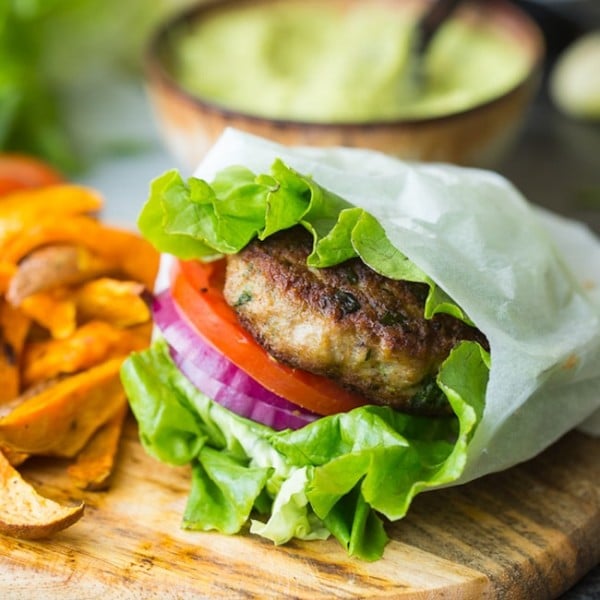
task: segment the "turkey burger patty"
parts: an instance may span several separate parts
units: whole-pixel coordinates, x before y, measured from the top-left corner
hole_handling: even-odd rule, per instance
[[[448,401],[434,382],[439,366],[459,340],[473,340],[488,348],[487,341],[480,331],[447,314],[439,314],[427,320],[423,315],[428,288],[425,284],[394,280],[379,275],[357,258],[346,261],[334,267],[310,268],[305,262],[312,249],[312,237],[304,228],[297,226],[260,241],[254,240],[239,253],[228,257],[224,295],[244,326],[274,358],[293,367],[329,377],[343,386],[363,396],[371,403],[389,405],[399,410],[430,415],[451,413]]]

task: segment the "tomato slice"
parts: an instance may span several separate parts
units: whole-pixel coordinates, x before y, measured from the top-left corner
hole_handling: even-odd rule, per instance
[[[301,407],[321,415],[327,415],[348,411],[369,402],[364,398],[351,393],[327,378],[282,364],[268,354],[240,324],[234,311],[227,303],[222,293],[225,275],[225,259],[214,262],[204,263],[196,261],[179,261],[174,268],[171,292],[176,303],[200,335],[238,367],[272,392]]]
[[[56,184],[64,181],[63,177],[55,170],[44,162],[36,158],[25,155],[8,153],[0,154],[0,196],[1,196],[20,189],[27,188],[42,187],[48,185]]]

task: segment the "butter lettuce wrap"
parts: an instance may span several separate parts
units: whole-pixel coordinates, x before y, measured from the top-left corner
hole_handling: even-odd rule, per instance
[[[188,182],[172,171],[156,179],[138,223],[142,232],[165,255],[156,291],[169,288],[173,258],[209,260],[238,251],[255,237],[264,238],[300,223],[314,236],[308,264],[319,269],[358,256],[380,275],[427,284],[426,317],[445,312],[478,327],[489,341],[489,352],[474,341],[458,343],[442,364],[434,382],[452,407],[452,417],[429,417],[404,414],[386,406],[366,406],[319,418],[301,428],[277,430],[239,415],[212,400],[182,374],[159,331],[151,349],[131,356],[123,366],[122,378],[147,452],[171,464],[192,464],[191,491],[182,521],[185,528],[237,533],[250,521],[250,531],[282,544],[293,538],[312,539],[334,535],[351,554],[371,561],[381,556],[387,539],[383,521],[402,518],[416,493],[437,487],[460,483],[529,459],[600,407],[600,308],[579,282],[599,282],[598,272],[573,273],[551,238],[574,239],[568,227],[532,209],[505,180],[489,172],[436,165],[410,165],[373,152],[343,149],[290,149],[231,129],[224,134]],[[598,252],[598,242],[592,235],[573,244],[572,252]]]

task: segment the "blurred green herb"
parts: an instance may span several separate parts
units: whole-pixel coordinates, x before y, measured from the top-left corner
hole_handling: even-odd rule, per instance
[[[123,80],[139,78],[143,45],[152,28],[169,12],[185,4],[184,0],[71,0],[0,0],[0,150],[31,153],[45,159],[64,172],[71,173],[84,169],[90,161],[104,152],[89,147],[90,135],[81,139],[74,125],[74,112],[78,112],[80,127],[85,103],[113,79]]]
[[[43,65],[43,48],[42,39],[36,32],[47,11],[51,13],[58,2],[50,0],[42,6],[41,2],[26,2],[15,0],[5,0],[0,9],[0,145],[1,149],[31,153],[46,159],[62,170],[73,171],[79,164],[68,136],[62,127],[57,95]]]

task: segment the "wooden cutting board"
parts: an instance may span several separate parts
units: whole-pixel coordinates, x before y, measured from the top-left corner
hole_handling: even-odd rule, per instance
[[[535,600],[556,597],[600,561],[600,441],[573,431],[533,461],[460,487],[422,494],[416,499],[408,517],[389,528],[392,539],[382,560],[371,564],[348,558],[335,541],[295,543],[280,547],[250,535],[230,537],[211,533],[184,532],[178,527],[188,491],[189,469],[167,467],[147,457],[138,442],[135,424],[129,421],[122,445],[118,468],[109,492],[74,492],[59,461],[37,460],[22,470],[25,476],[46,494],[62,501],[83,497],[88,505],[83,520],[49,540],[32,542],[0,537],[0,598],[22,599],[161,598],[360,598],[478,599],[487,598]]]

